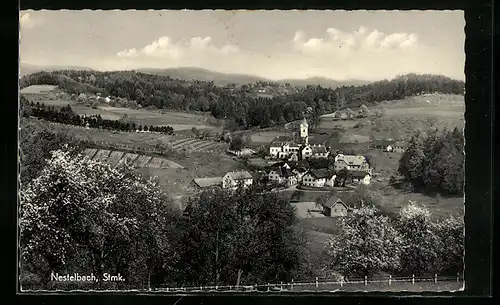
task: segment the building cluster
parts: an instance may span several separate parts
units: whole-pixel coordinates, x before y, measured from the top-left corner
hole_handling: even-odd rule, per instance
[[[372,146],[375,148],[382,149],[382,150],[387,152],[404,153],[404,152],[406,148],[406,143],[403,141],[398,141],[394,139],[390,138],[386,139],[376,139],[372,142]]]
[[[271,158],[292,161],[306,160],[312,158],[328,158],[330,151],[324,144],[309,144],[308,128],[309,126],[305,118],[300,125],[300,141],[282,141],[278,140],[271,143],[269,149],[269,154]]]

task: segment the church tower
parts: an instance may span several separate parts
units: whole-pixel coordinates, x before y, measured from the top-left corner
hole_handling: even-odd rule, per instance
[[[310,144],[308,142],[308,128],[309,126],[305,118],[304,116],[304,118],[300,125],[300,137],[304,144],[306,145]]]

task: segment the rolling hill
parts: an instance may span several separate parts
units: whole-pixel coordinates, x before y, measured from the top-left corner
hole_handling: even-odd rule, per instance
[[[67,66],[59,66],[55,65],[51,66],[40,65],[36,65],[25,63],[20,63],[20,73],[19,77],[22,77],[26,75],[38,72],[43,72],[41,71],[49,72],[61,70],[80,70],[91,71],[94,70],[87,67],[69,65]]]
[[[258,82],[256,81],[274,82],[282,84],[289,83],[293,86],[302,87],[309,85],[320,85],[323,87],[329,87],[334,88],[345,85],[352,85],[357,86],[370,83],[370,81],[358,80],[353,80],[339,81],[321,77],[313,77],[305,79],[294,79],[272,80],[257,76],[252,75],[228,73],[222,73],[200,68],[188,67],[182,67],[180,68],[174,68],[162,69],[148,68],[138,69],[137,72],[138,72],[163,76],[168,76],[175,79],[186,80],[213,81],[215,85],[222,86],[230,84],[243,85]]]
[[[372,83],[369,81],[355,79],[339,81],[323,77],[312,77],[304,79],[291,79],[273,80],[253,75],[230,73],[223,73],[201,68],[191,67],[182,67],[178,68],[143,68],[135,70],[142,73],[163,76],[167,76],[176,79],[188,81],[192,80],[205,81],[213,81],[216,86],[223,86],[233,84],[239,86],[254,83],[258,81],[273,82],[281,84],[290,83],[290,85],[297,87],[304,87],[308,85],[319,85],[323,87],[330,87],[334,89],[340,86],[358,86]],[[93,71],[93,69],[86,67],[69,65],[65,66],[49,65],[36,65],[25,63],[20,63],[20,77],[30,74],[43,71],[48,72],[63,70],[76,70]]]

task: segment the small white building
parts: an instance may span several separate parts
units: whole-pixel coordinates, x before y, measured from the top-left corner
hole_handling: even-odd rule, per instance
[[[363,184],[366,185],[370,184],[371,180],[371,176],[369,173],[362,171],[353,171],[349,173],[353,183]]]
[[[225,189],[236,189],[239,187],[248,187],[252,185],[253,183],[253,178],[251,174],[247,171],[232,171],[234,172],[229,172],[223,177],[222,182],[222,187]]]

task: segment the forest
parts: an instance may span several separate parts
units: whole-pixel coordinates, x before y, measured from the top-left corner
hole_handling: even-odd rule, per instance
[[[464,180],[465,174],[464,163],[464,135],[457,127],[452,130],[432,130],[428,132],[423,132],[417,131],[408,144],[407,148],[400,159],[398,171],[405,179],[417,187],[422,187],[427,190],[440,192],[451,195],[462,195],[464,190]]]
[[[243,129],[260,126],[264,128],[301,119],[307,111],[312,121],[318,120],[320,115],[333,112],[339,109],[368,105],[383,101],[402,99],[411,96],[428,93],[464,94],[465,83],[444,76],[408,74],[399,76],[391,80],[384,80],[361,86],[345,86],[334,89],[317,86],[297,87],[294,93],[274,96],[270,98],[252,97],[248,95],[249,85],[231,89],[216,86],[211,82],[176,80],[166,76],[153,75],[129,71],[100,72],[92,71],[63,70],[51,72],[40,72],[24,76],[20,81],[20,88],[43,84],[59,86],[63,90],[71,94],[90,93],[100,93],[104,96],[110,96],[131,100],[144,107],[152,107],[160,109],[168,109],[210,112],[216,119],[227,119],[234,128]]]

